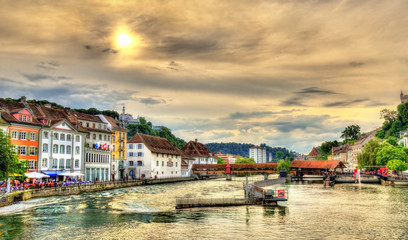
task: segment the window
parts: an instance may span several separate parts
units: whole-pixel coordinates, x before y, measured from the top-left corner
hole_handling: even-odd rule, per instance
[[[52,162],[52,168],[55,168],[53,169],[57,168],[57,159],[53,159]]]
[[[138,161],[137,164],[137,166],[143,166],[143,162],[142,161]]]
[[[176,161],[175,166],[178,167],[178,163]]]
[[[30,149],[30,155],[32,156],[36,155],[36,149],[37,148],[33,147],[28,148]]]
[[[92,128],[95,128],[95,124],[92,124]]]
[[[93,134],[93,139],[96,140],[96,134]]]
[[[75,168],[79,168],[79,160],[77,158],[75,161]]]
[[[65,134],[60,134],[60,140],[66,141],[65,140]]]
[[[75,136],[76,142],[80,142],[80,136],[76,136],[76,138]]]
[[[65,153],[65,146],[64,145],[60,145],[60,153],[63,154]]]
[[[58,140],[59,138],[59,137],[58,133],[54,133],[53,135],[55,140]]]
[[[27,153],[27,147],[25,146],[20,146],[20,155],[26,155]]]
[[[22,117],[23,116],[19,115],[19,121],[22,121]]]
[[[71,168],[71,166],[70,162],[71,164],[70,159],[66,159],[66,166],[65,164],[66,168]]]
[[[129,161],[129,166],[133,166],[133,161]]]
[[[49,133],[50,132],[44,132],[43,135],[44,139],[48,139]]]
[[[76,154],[80,154],[80,147],[78,146],[76,146],[75,150]]]
[[[110,138],[112,137],[108,136],[108,141],[112,141],[111,140]]]
[[[141,157],[143,156],[143,152],[139,152],[137,153],[138,155],[136,156]]]
[[[102,129],[101,124],[98,124],[98,128],[101,129]]]
[[[142,144],[138,144],[138,149],[142,149],[143,147],[143,145]]]
[[[31,133],[30,139],[31,141],[35,141],[36,139],[36,133]]]
[[[20,132],[20,139],[22,140],[26,140],[27,138],[27,133],[25,132]]]
[[[162,157],[164,157],[164,154],[162,152]]]
[[[47,167],[47,158],[43,158],[45,159],[42,159],[42,165],[41,166],[43,167]]]
[[[66,148],[66,154],[71,154],[71,148],[72,148],[69,144]]]
[[[115,154],[112,155],[112,160],[115,160]]]
[[[64,159],[60,159],[59,162],[59,169],[63,169],[64,167]]]
[[[89,123],[87,121],[86,126],[87,127],[89,127]]]
[[[128,153],[129,157],[133,157],[134,155],[134,153],[132,152],[130,152]]]
[[[55,144],[53,146],[53,153],[58,153],[58,146],[59,145]]]
[[[156,161],[156,165],[158,168],[159,164],[159,161]]]
[[[27,117],[25,116],[23,116],[23,121],[26,122],[27,122]]]
[[[18,132],[16,131],[12,131],[12,139],[18,139]]]
[[[107,135],[104,135],[104,141],[108,140],[107,139]]]
[[[103,135],[99,134],[99,140],[102,140],[102,136]]]
[[[30,169],[35,169],[36,167],[36,161],[34,161],[30,160],[29,162],[28,160],[29,168]]]
[[[112,138],[113,143],[114,141],[115,143],[116,138],[114,135]]]
[[[67,136],[67,141],[71,141],[71,135],[69,133]]]
[[[164,167],[164,161],[162,161],[162,167]]]

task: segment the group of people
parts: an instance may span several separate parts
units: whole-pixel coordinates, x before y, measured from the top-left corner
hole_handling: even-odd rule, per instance
[[[41,181],[36,180],[38,179],[33,179],[30,181],[22,182],[18,180],[10,180],[10,189],[11,191],[24,190],[40,188],[53,187],[60,187],[78,184],[91,183],[91,181],[85,182],[83,182],[81,178],[67,178],[61,181],[56,179]],[[7,190],[7,181],[0,181],[0,192],[6,192]]]

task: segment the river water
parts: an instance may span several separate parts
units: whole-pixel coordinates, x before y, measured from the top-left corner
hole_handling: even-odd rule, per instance
[[[33,199],[0,209],[0,238],[9,239],[408,239],[408,188],[365,184],[338,184],[333,187],[325,187],[320,183],[312,182],[292,183],[285,186],[289,193],[289,201],[282,206],[246,206],[215,208],[202,208],[175,210],[176,197],[194,197],[207,198],[232,197],[243,198],[242,186],[245,179],[235,177],[232,182],[221,179],[135,187],[73,196]]]

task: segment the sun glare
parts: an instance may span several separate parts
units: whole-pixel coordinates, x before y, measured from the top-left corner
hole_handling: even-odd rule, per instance
[[[123,33],[119,35],[117,39],[118,44],[123,47],[127,46],[131,44],[131,39],[127,34]]]

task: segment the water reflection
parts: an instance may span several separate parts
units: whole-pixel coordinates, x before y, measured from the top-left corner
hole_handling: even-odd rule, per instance
[[[397,188],[365,184],[339,184],[332,187],[323,187],[322,183],[302,182],[288,184],[289,200],[284,206],[246,206],[215,208],[202,208],[175,210],[176,197],[243,197],[242,187],[244,179],[236,178],[229,182],[222,179],[207,181],[160,185],[143,186],[75,196],[35,199],[0,209],[0,231],[4,238],[16,239],[59,239],[63,238],[76,239],[181,239],[189,238],[206,239],[244,239],[256,237],[258,239],[270,239],[274,236],[285,236],[282,238],[297,239],[301,236],[308,239],[341,238],[364,239],[370,238],[399,239],[407,239],[408,205],[408,188]]]

